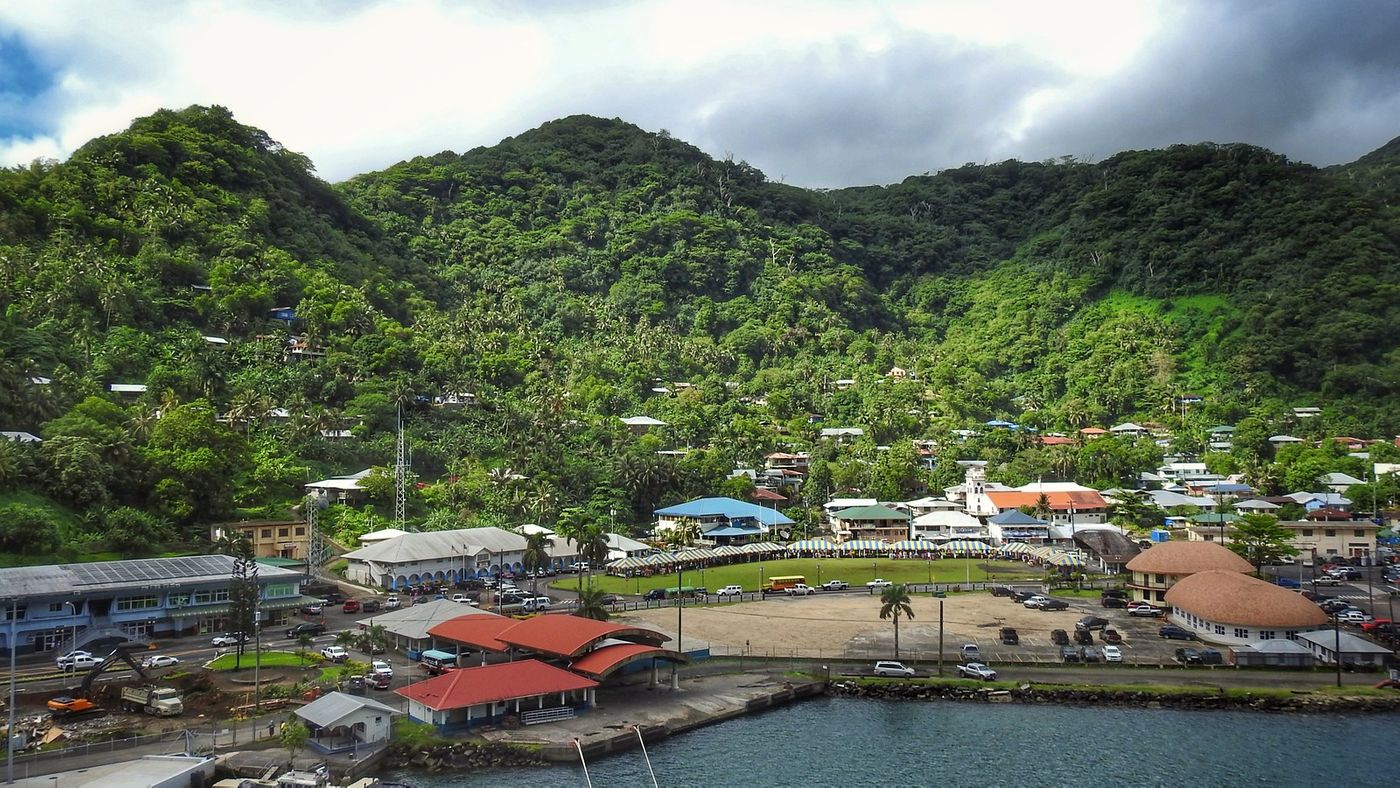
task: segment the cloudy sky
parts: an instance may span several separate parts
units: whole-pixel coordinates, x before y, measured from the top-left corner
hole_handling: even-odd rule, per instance
[[[217,103],[315,161],[322,176],[335,181],[412,156],[488,145],[557,117],[579,113],[622,118],[654,131],[663,128],[717,156],[747,160],[775,179],[809,187],[883,183],[968,162],[1072,156],[1100,159],[1120,150],[1206,140],[1253,142],[1318,165],[1348,161],[1400,134],[1400,2],[1315,0],[1024,2],[655,1],[235,0],[8,0],[0,5],[0,164],[65,156],[91,137],[116,131],[157,108]]]

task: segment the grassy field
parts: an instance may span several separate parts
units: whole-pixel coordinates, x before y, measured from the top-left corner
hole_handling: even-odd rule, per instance
[[[301,667],[317,663],[317,659],[309,655],[304,658],[293,652],[281,651],[266,651],[261,654],[261,667]],[[228,671],[234,669],[236,655],[232,653],[226,653],[208,664],[209,669],[216,671]],[[240,669],[252,669],[254,665],[254,655],[250,650],[243,655]]]
[[[759,591],[762,581],[775,576],[803,575],[812,586],[834,579],[844,580],[854,588],[878,577],[897,583],[953,583],[1040,578],[1040,571],[1020,563],[974,559],[903,560],[846,558],[834,559],[793,558],[778,560],[725,565],[685,572],[683,580],[675,573],[654,575],[650,577],[621,578],[595,573],[592,581],[599,589],[616,594],[639,594],[651,589],[687,585],[707,588],[712,592],[726,585],[740,585],[747,591]],[[550,587],[565,591],[577,589],[578,578],[563,575],[553,580]]]

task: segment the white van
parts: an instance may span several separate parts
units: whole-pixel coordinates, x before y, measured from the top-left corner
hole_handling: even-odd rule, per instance
[[[549,597],[543,596],[526,598],[523,603],[523,610],[526,612],[542,612],[550,609],[551,601]]]

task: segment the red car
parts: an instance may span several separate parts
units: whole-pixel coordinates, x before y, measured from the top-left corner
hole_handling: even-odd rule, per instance
[[[1360,627],[1363,632],[1373,632],[1378,626],[1392,624],[1392,620],[1388,618],[1380,618],[1369,621],[1366,621],[1360,624]]]
[[[342,612],[347,613],[360,613],[361,605],[359,601],[351,599],[344,602],[342,608]]]

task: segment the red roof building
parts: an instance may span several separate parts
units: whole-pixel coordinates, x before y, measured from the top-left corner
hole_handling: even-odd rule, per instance
[[[1036,507],[1042,495],[1046,500],[1052,512],[1094,512],[1107,510],[1107,504],[1098,491],[1048,491],[1043,493],[1035,492],[989,490],[984,494],[1000,512],[1021,507]]]
[[[431,679],[411,684],[395,692],[409,700],[410,719],[435,725],[441,730],[498,721],[508,715],[515,715],[527,723],[532,715],[571,716],[576,708],[592,705],[598,682],[574,673],[533,659],[456,670]]]
[[[751,500],[761,503],[765,502],[782,503],[786,503],[788,499],[784,496],[774,491],[764,488],[755,488],[750,495]]]
[[[545,615],[526,619],[497,635],[499,640],[511,646],[558,658],[572,658],[580,656],[604,640],[613,639],[643,642],[656,647],[672,638],[653,630],[616,623],[606,622],[570,615]]]
[[[517,625],[519,621],[513,618],[488,614],[473,614],[459,617],[437,624],[428,630],[428,634],[436,638],[467,646],[481,651],[503,653],[509,650],[510,646],[497,638],[499,634]]]
[[[1047,435],[1037,438],[1037,442],[1043,446],[1074,445],[1074,440],[1066,436]]]
[[[655,659],[661,659],[675,663],[689,662],[687,657],[679,652],[643,644],[623,643],[602,646],[574,660],[570,665],[570,669],[601,681],[624,667],[643,661],[652,660],[653,672],[655,668]]]

